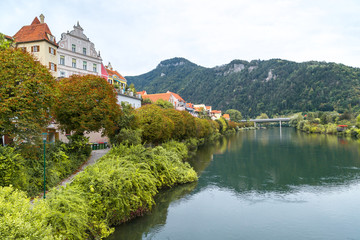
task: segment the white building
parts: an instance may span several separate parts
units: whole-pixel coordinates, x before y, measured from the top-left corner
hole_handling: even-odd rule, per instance
[[[100,52],[97,52],[93,43],[87,38],[78,22],[72,31],[66,33],[62,33],[61,39],[58,43],[59,46],[58,51],[59,60],[58,63],[58,77],[68,77],[74,74],[83,75],[90,74],[99,75],[100,77],[101,71],[101,67],[102,59],[100,56]]]
[[[125,102],[129,104],[134,108],[136,109],[141,107],[141,96],[140,94],[133,96],[135,95],[131,92],[125,94],[125,92],[123,93],[118,93],[117,98],[117,102],[120,106],[122,102]]]

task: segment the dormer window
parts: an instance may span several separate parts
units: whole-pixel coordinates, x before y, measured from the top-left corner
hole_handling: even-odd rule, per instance
[[[55,37],[50,34],[47,33],[47,36],[50,41],[55,42]]]
[[[72,52],[76,52],[76,45],[74,44],[72,44]]]
[[[83,54],[86,55],[86,48],[83,48]]]

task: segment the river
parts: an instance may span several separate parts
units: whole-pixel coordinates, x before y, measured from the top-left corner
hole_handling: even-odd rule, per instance
[[[292,128],[285,127],[242,132],[211,145],[202,147],[190,162],[199,175],[199,182],[178,186],[160,193],[156,199],[157,205],[150,214],[117,227],[115,232],[109,239],[137,240],[144,239],[198,240],[225,239],[328,239],[360,239],[360,143],[332,136],[301,133]]]

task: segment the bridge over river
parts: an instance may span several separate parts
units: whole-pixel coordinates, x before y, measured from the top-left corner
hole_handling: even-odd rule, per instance
[[[275,118],[271,119],[251,119],[248,121],[253,122],[254,122],[254,126],[256,127],[256,123],[272,122],[278,122],[280,123],[280,127],[281,127],[281,123],[283,122],[287,122],[291,120],[291,118]]]

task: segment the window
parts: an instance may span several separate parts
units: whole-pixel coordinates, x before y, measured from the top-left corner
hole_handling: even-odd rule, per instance
[[[76,45],[74,44],[72,44],[72,52],[76,52]]]
[[[76,59],[73,58],[72,61],[72,67],[75,68],[76,68]]]
[[[85,61],[83,61],[83,69],[86,70],[87,70],[87,62]]]
[[[93,64],[93,72],[97,72],[97,64]]]
[[[39,52],[40,51],[40,47],[37,45],[31,47],[31,52]]]
[[[21,47],[21,49],[20,47],[21,51],[26,52],[27,48],[26,50],[26,47]]]
[[[65,72],[63,71],[60,72],[60,77],[65,77]]]
[[[56,64],[55,64],[51,62],[49,62],[49,68],[53,71],[57,71],[57,67]]]
[[[83,54],[86,55],[86,48],[83,48]]]
[[[60,65],[65,65],[65,57],[64,56],[60,56]]]
[[[55,37],[49,34],[47,34],[48,37],[50,41],[55,42],[56,42],[55,39]]]
[[[56,50],[54,48],[50,47],[49,48],[49,53],[53,55],[56,55]]]

